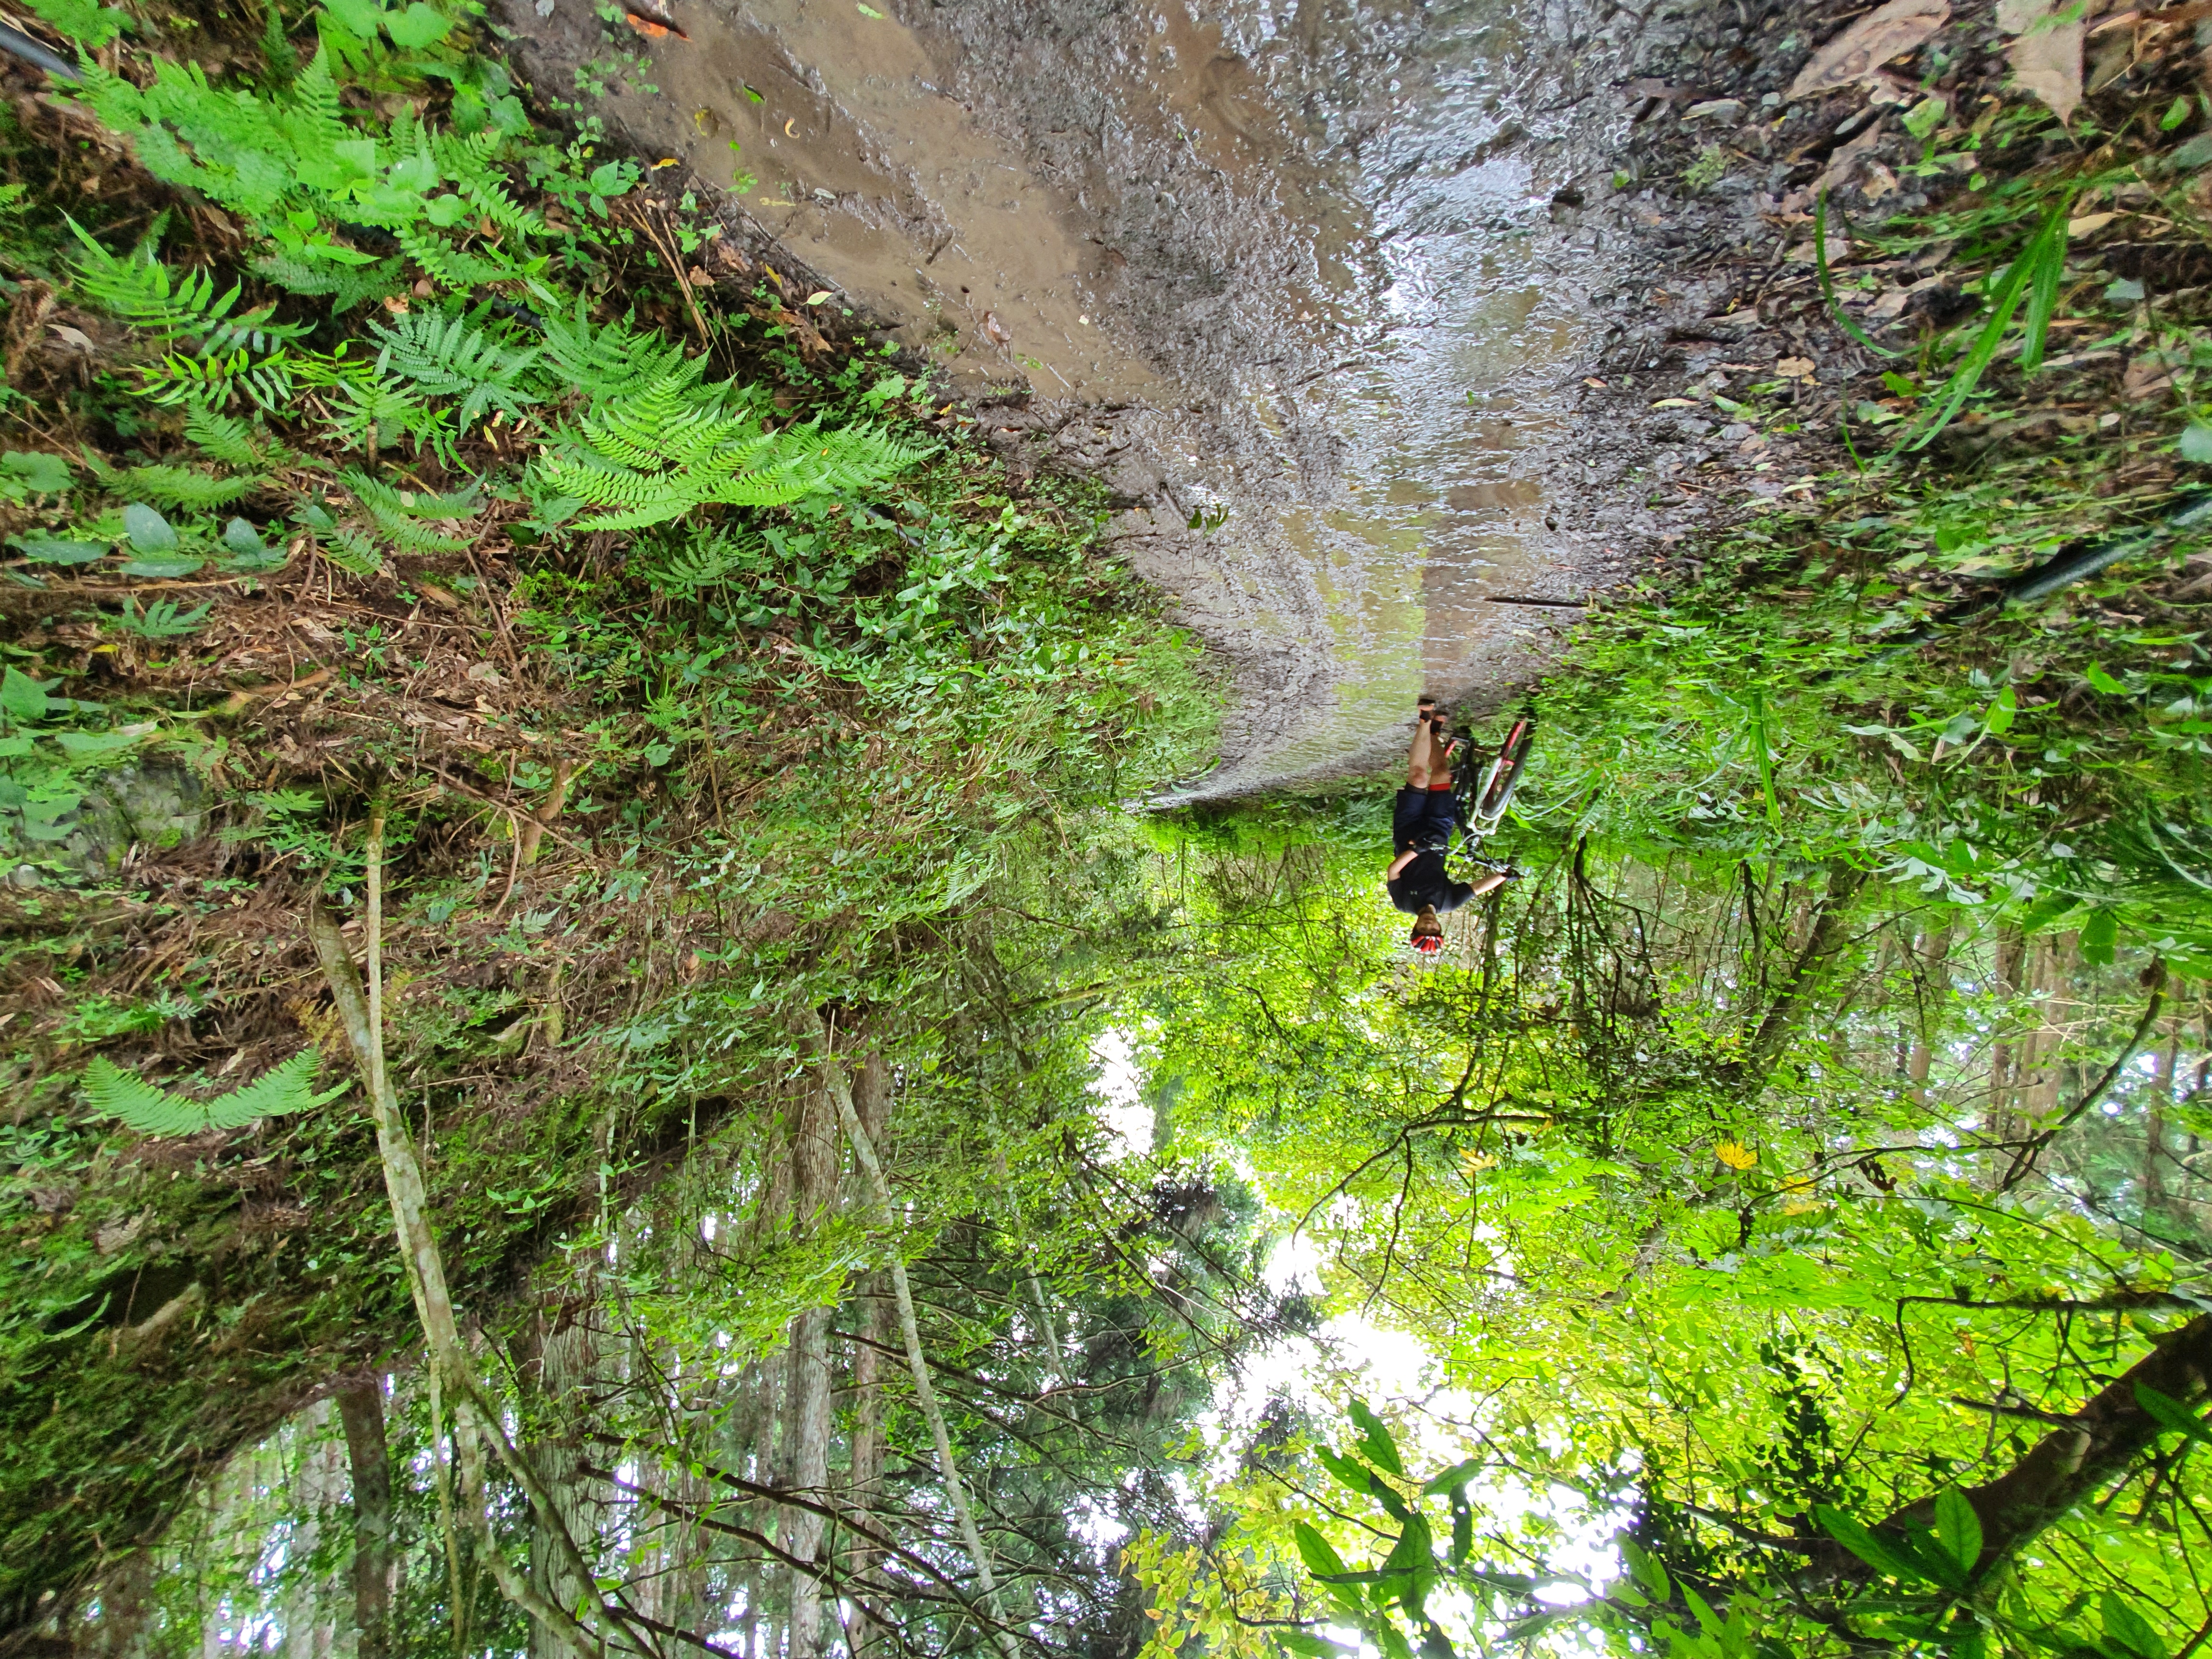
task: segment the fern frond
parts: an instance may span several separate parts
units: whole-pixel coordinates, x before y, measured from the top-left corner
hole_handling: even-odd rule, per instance
[[[185,436],[210,457],[235,467],[250,468],[259,466],[260,455],[252,441],[252,434],[245,420],[198,404],[189,407],[185,420]]]
[[[165,506],[202,510],[224,505],[252,492],[261,481],[254,477],[219,478],[179,465],[151,463],[120,470],[112,486],[118,493]]]
[[[458,396],[463,400],[453,416],[456,425],[465,430],[489,409],[498,408],[514,416],[538,399],[522,387],[521,380],[538,355],[533,350],[507,352],[486,330],[469,328],[465,317],[425,312],[408,313],[390,327],[372,321],[371,331],[383,344],[375,366],[378,375],[395,374],[432,396]]]
[[[205,334],[217,326],[243,291],[237,283],[218,297],[213,276],[206,270],[189,271],[179,276],[157,258],[154,238],[143,239],[127,257],[118,258],[74,222],[64,216],[83,249],[77,260],[77,287],[95,306],[131,325],[168,338]]]
[[[757,393],[727,384],[698,386],[699,360],[666,365],[656,379],[631,395],[602,403],[559,438],[538,460],[538,477],[561,494],[608,511],[577,520],[580,529],[634,529],[676,517],[707,503],[751,506],[781,505],[810,495],[859,490],[913,465],[930,451],[899,442],[872,426],[859,425],[825,434],[811,422],[776,434],[762,422]]]
[[[283,350],[254,362],[242,347],[226,356],[191,357],[172,352],[157,363],[140,368],[140,392],[155,403],[173,406],[187,403],[219,410],[241,389],[265,413],[275,414],[283,407],[291,390],[295,362]]]
[[[546,235],[548,228],[541,218],[516,204],[509,194],[510,181],[499,172],[494,156],[504,138],[495,128],[468,137],[441,132],[432,141],[441,176],[453,182],[472,206],[498,227],[525,235]]]
[[[454,434],[444,412],[430,409],[413,390],[400,384],[370,380],[339,381],[332,401],[335,429],[350,446],[365,447],[373,430],[380,444],[389,444],[401,431],[431,447],[443,459],[451,456]]]
[[[356,531],[342,528],[335,532],[323,549],[324,554],[332,563],[357,575],[367,577],[380,574],[383,568],[382,553],[367,537]]]
[[[351,1085],[344,1082],[319,1094],[312,1091],[321,1057],[310,1048],[267,1072],[250,1084],[209,1104],[207,1109],[216,1127],[238,1127],[259,1117],[289,1115],[329,1103],[346,1093]]]
[[[474,515],[481,503],[472,490],[447,496],[429,492],[404,492],[355,468],[341,472],[340,480],[351,490],[377,530],[400,552],[419,556],[466,551],[470,544],[466,538],[440,534],[428,528],[424,520],[457,520]]]
[[[363,303],[375,302],[405,288],[399,259],[387,258],[363,267],[312,264],[283,255],[269,255],[255,260],[252,269],[264,279],[295,294],[308,296],[330,296],[333,313],[343,313]]]
[[[702,588],[720,585],[739,573],[752,574],[760,568],[766,544],[758,535],[710,531],[693,533],[684,544],[665,549],[658,557],[643,559],[639,567],[645,578],[657,590],[687,599]]]
[[[563,385],[594,402],[629,396],[655,382],[675,363],[682,361],[681,346],[639,334],[619,324],[595,325],[588,319],[585,300],[580,295],[573,318],[549,313],[543,320],[544,360]]]
[[[464,292],[488,283],[519,279],[526,274],[524,267],[491,246],[482,254],[453,246],[410,222],[387,226],[406,255],[440,285]]]
[[[240,1128],[258,1118],[292,1115],[329,1103],[348,1091],[349,1083],[318,1093],[312,1090],[320,1056],[307,1048],[246,1085],[204,1103],[149,1084],[97,1055],[89,1063],[82,1083],[88,1104],[98,1113],[120,1119],[127,1127],[143,1133],[165,1136],[192,1135],[213,1128]]]

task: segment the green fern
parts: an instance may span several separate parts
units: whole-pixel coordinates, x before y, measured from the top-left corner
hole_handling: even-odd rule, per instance
[[[385,568],[382,552],[369,538],[355,530],[342,527],[331,532],[323,545],[324,555],[331,563],[356,575],[366,577],[376,575]]]
[[[902,443],[868,424],[824,433],[812,422],[778,433],[764,422],[765,398],[757,388],[696,386],[704,360],[686,360],[667,368],[641,391],[601,404],[561,436],[538,462],[538,477],[553,491],[604,510],[577,521],[580,529],[633,529],[672,520],[702,505],[779,506],[812,494],[862,489],[912,465],[930,451]]]
[[[377,444],[388,447],[403,433],[431,447],[443,459],[451,461],[455,434],[445,413],[430,408],[420,395],[409,386],[375,380],[371,364],[362,363],[356,375],[335,381],[331,404],[334,428],[350,447],[367,447],[373,434]]]
[[[161,1088],[125,1073],[103,1057],[95,1056],[89,1063],[83,1080],[87,1100],[95,1112],[118,1119],[140,1133],[163,1136],[191,1136],[212,1129],[238,1129],[260,1118],[293,1115],[327,1104],[349,1091],[349,1082],[319,1093],[312,1091],[320,1057],[309,1048],[267,1072],[248,1085],[204,1103]]]
[[[498,227],[522,235],[544,235],[550,232],[543,220],[512,200],[509,180],[498,170],[493,156],[503,139],[495,128],[468,137],[441,132],[431,140],[441,176],[451,180],[472,207]]]
[[[299,295],[330,298],[331,312],[340,315],[362,304],[376,302],[406,288],[399,258],[386,258],[367,266],[319,265],[284,255],[268,255],[254,260],[252,269],[265,280]]]
[[[465,538],[443,535],[429,529],[425,521],[454,521],[475,515],[482,503],[472,490],[448,495],[428,492],[403,492],[354,468],[340,473],[341,481],[352,491],[377,531],[399,552],[418,556],[467,551],[471,543]]]
[[[255,406],[272,416],[284,410],[289,401],[298,362],[283,351],[255,361],[243,347],[228,354],[192,357],[173,353],[139,369],[141,392],[157,404],[170,406],[195,404],[216,410],[227,405],[236,393],[243,392]]]
[[[370,331],[383,345],[374,368],[380,379],[392,374],[432,397],[457,397],[463,399],[451,418],[465,431],[490,409],[503,410],[512,418],[537,400],[520,383],[538,354],[535,350],[506,351],[486,330],[469,327],[465,317],[425,311],[406,314],[390,327],[372,322]]]
[[[254,477],[220,478],[182,466],[165,464],[149,464],[120,469],[112,487],[118,494],[160,504],[192,510],[204,510],[228,504],[252,492],[261,481]]]
[[[262,471],[265,465],[264,448],[255,443],[256,434],[244,420],[202,405],[189,406],[185,419],[185,435],[207,455],[234,467]],[[282,451],[274,451],[268,459],[281,458]]]
[[[765,544],[758,536],[718,530],[693,532],[682,544],[665,548],[659,556],[641,561],[641,572],[655,590],[688,599],[702,588],[723,585],[737,574],[755,574],[761,568]]]
[[[634,331],[620,324],[594,325],[587,317],[585,299],[578,297],[573,318],[550,313],[543,318],[544,359],[563,385],[594,402],[638,393],[684,360],[680,346]]]
[[[308,331],[307,325],[270,322],[273,307],[261,307],[235,317],[229,315],[243,291],[239,283],[218,295],[215,276],[204,270],[178,275],[156,258],[155,236],[142,239],[129,256],[118,258],[64,215],[83,250],[77,262],[77,287],[97,306],[135,326],[168,340],[199,338],[203,358],[246,349],[264,353]]]

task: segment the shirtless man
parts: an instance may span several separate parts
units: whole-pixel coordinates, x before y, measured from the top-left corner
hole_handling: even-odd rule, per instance
[[[1455,818],[1447,722],[1429,698],[1419,705],[1408,765],[1407,785],[1395,794],[1393,822],[1394,859],[1385,871],[1386,890],[1395,908],[1415,916],[1410,939],[1415,950],[1429,955],[1442,949],[1443,929],[1440,916],[1499,886],[1507,878],[1493,872],[1474,884],[1454,882],[1446,872],[1445,860]]]

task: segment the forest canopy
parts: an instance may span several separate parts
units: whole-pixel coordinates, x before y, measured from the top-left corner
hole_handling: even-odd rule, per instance
[[[9,1107],[0,1124],[0,1654],[1024,1658],[1522,1653],[2189,1659],[2211,1639],[2212,817],[2207,817],[2203,362],[2206,226],[2189,7],[2130,22],[2131,58],[2075,119],[1936,66],[1900,118],[1927,185],[1851,233],[1840,289],[1825,191],[1761,275],[1755,321],[1848,337],[1863,356],[1830,471],[1762,494],[1603,599],[1504,705],[1447,711],[1478,750],[1533,720],[1530,767],[1482,855],[1505,874],[1420,955],[1382,892],[1393,777],[1170,807],[1216,755],[1231,677],[1106,550],[1110,490],[1036,458],[680,162],[626,155],[568,90],[519,85],[471,8],[362,0],[226,10],[44,0],[2,21],[0,482],[0,1018]],[[1810,421],[1804,362],[1705,401],[1754,445]],[[1712,145],[1666,186],[1694,198],[1729,161]]]

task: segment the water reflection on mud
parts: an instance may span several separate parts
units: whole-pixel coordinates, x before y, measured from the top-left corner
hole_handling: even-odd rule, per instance
[[[859,9],[851,0],[672,0],[671,14],[689,39],[653,45],[654,94],[625,94],[606,110],[644,148],[681,157],[716,183],[748,173],[747,210],[974,392],[1029,387],[985,422],[1003,443],[1099,471],[1126,504],[1112,530],[1121,553],[1178,596],[1182,614],[1237,665],[1241,691],[1220,769],[1194,791],[1220,794],[1376,763],[1392,753],[1421,689],[1494,703],[1533,666],[1525,647],[1566,613],[1498,601],[1578,596],[1589,573],[1553,512],[1565,429],[1555,405],[1594,345],[1590,298],[1609,281],[1592,246],[1555,222],[1595,164],[1611,60],[1571,10],[1499,3],[1455,10],[1334,0],[1144,8],[991,0]],[[1210,507],[1229,510],[1220,529],[1194,535],[1185,520]]]

